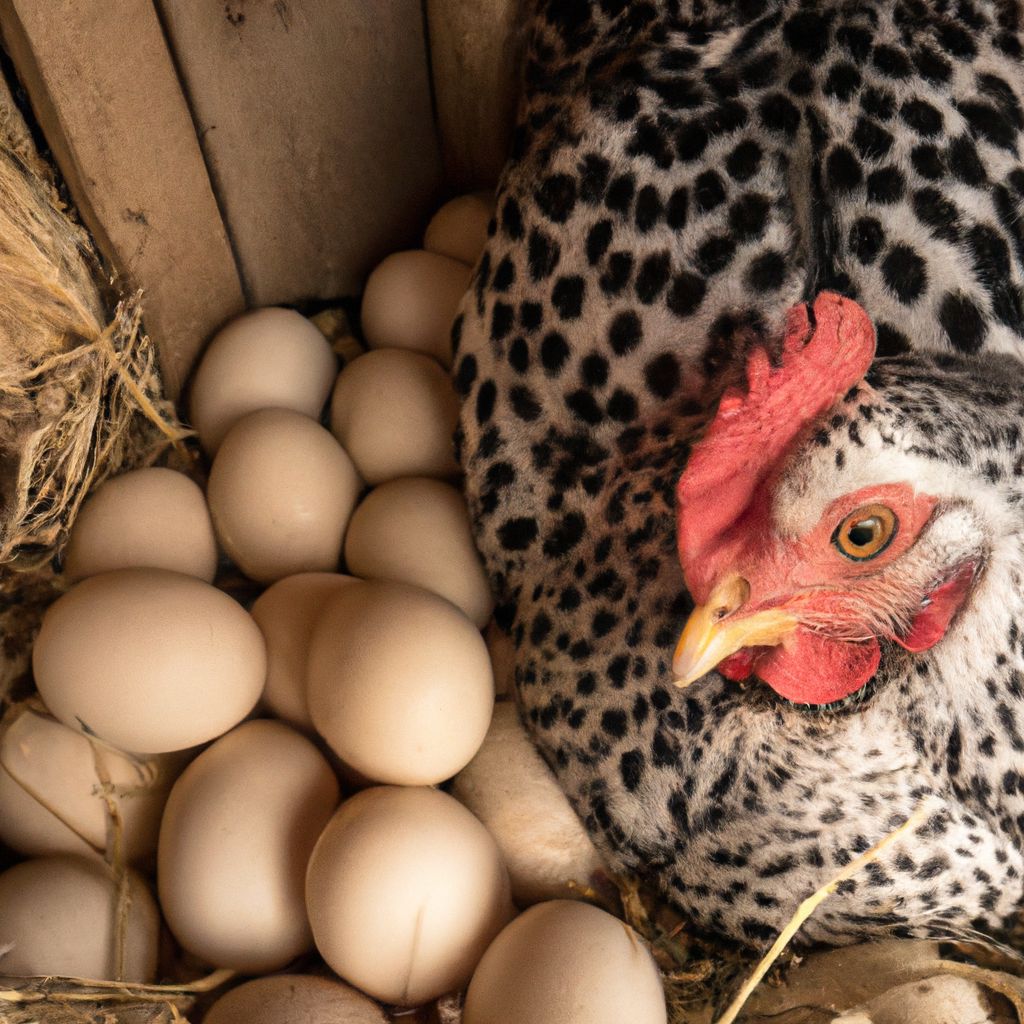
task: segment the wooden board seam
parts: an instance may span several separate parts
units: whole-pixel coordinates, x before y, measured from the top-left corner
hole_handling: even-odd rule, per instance
[[[211,164],[204,137],[206,133],[201,130],[190,88],[184,75],[176,52],[172,44],[163,12],[157,0],[152,0],[152,6],[164,40],[169,57],[194,128],[202,159],[209,179],[211,191],[221,220],[241,288],[246,307],[253,305],[251,286],[240,258],[237,242],[230,222],[226,215],[223,201],[221,184]]]

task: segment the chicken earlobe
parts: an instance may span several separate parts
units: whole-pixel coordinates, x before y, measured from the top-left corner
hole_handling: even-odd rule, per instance
[[[910,631],[902,636],[894,636],[895,641],[910,652],[919,653],[930,649],[944,636],[954,616],[966,599],[974,583],[977,568],[975,562],[969,562],[962,566],[953,578],[938,587],[927,596],[925,605],[913,620]]]

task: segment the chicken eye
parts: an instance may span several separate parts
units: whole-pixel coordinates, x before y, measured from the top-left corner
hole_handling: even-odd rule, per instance
[[[875,557],[885,549],[896,535],[898,528],[898,519],[892,510],[882,505],[869,505],[856,510],[849,515],[839,524],[832,538],[832,542],[844,557],[856,561],[867,560]]]

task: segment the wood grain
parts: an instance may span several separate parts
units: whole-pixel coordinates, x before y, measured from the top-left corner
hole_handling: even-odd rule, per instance
[[[440,156],[433,124],[422,12],[419,0],[376,0],[372,3],[340,3],[335,0],[234,0],[198,4],[191,0],[156,0],[199,128],[200,138],[233,241],[250,303],[260,305],[357,294],[374,264],[391,251],[416,243],[440,190]]]
[[[427,0],[431,61],[438,120],[447,184],[454,193],[494,188],[507,157],[518,91],[517,62],[521,44],[522,0]]]
[[[167,391],[176,396],[201,345],[217,326],[244,306],[237,269],[182,90],[157,15],[149,0],[120,0],[115,4],[78,2],[74,0],[0,0],[0,31],[58,165],[82,217],[104,255],[131,286],[145,289],[145,325],[159,346]]]

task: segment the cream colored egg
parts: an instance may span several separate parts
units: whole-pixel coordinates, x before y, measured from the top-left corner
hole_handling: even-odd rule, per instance
[[[118,891],[107,867],[97,860],[70,856],[56,856],[24,861],[0,875],[0,975],[24,976],[51,975],[101,980],[152,981],[156,975],[160,913],[146,883],[133,870],[127,873],[127,915],[123,929],[117,927]],[[117,942],[119,930],[124,942]]]
[[[314,730],[306,695],[306,677],[309,645],[314,625],[329,599],[343,586],[354,581],[354,577],[333,573],[302,573],[282,579],[270,586],[253,604],[251,614],[263,633],[267,646],[268,663],[267,678],[262,700],[268,711],[297,728],[306,731]]]
[[[95,859],[102,859],[101,853],[64,824],[4,770],[0,769],[0,841],[19,853],[29,856],[42,856],[60,854],[70,854]]]
[[[623,1024],[665,1024],[668,1018],[660,974],[644,943],[624,922],[589,904],[561,900],[538,904],[524,912],[503,930],[486,952],[473,975],[465,1003],[463,1024]]]
[[[141,858],[155,851],[162,811],[178,765],[170,755],[135,757],[94,741],[38,711],[21,706],[10,709],[0,727],[0,840],[21,854],[36,856],[64,853],[98,856],[109,850],[112,854],[118,841],[115,820],[120,822],[120,854],[126,862]]]
[[[231,321],[217,332],[204,352],[191,386],[190,407],[191,418],[205,450],[212,456],[234,423],[249,413],[265,408],[276,407],[290,409],[315,419],[319,417],[331,388],[336,369],[336,359],[328,343],[316,326],[295,311],[276,307],[267,307],[244,314]]]
[[[282,409],[268,409],[253,413],[236,423],[225,438],[213,462],[206,491],[216,533],[225,551],[246,575],[266,584],[296,573],[336,570],[340,558],[344,533],[362,486],[351,460],[326,429],[302,414]]]
[[[553,775],[536,750],[510,701],[496,704],[488,733],[478,753],[453,782],[452,793],[485,824],[498,844],[510,874],[513,895],[518,905],[571,896],[570,882],[586,888],[593,874],[605,871],[601,858]]]
[[[203,1024],[388,1024],[388,1018],[379,1005],[340,981],[311,975],[284,974],[255,979],[238,986],[219,998],[204,1015]]]
[[[366,790],[344,802],[319,839],[309,863],[306,885],[308,911],[317,947],[328,964],[347,981],[380,1000],[405,1006],[418,1004],[464,986],[488,943],[512,915],[507,874],[493,839],[469,812],[445,793],[427,788],[380,787]]]
[[[372,486],[402,476],[454,477],[457,473],[452,439],[460,405],[447,373],[435,361],[421,354],[397,349],[378,349],[353,360],[338,376],[331,402],[331,431],[351,457],[363,479]]]
[[[33,669],[38,690],[49,710],[67,726],[93,734],[120,749],[155,753],[180,750],[214,739],[243,719],[257,702],[266,677],[266,648],[258,626],[244,609],[228,595],[190,576],[157,569],[125,569],[90,577],[75,585],[48,608],[33,650]]]
[[[434,592],[454,603],[479,627],[483,627],[491,616],[494,602],[483,566],[475,545],[465,500],[456,488],[442,481],[419,477],[389,481],[372,490],[353,514],[345,544],[345,559],[350,571],[359,576],[406,582]]]
[[[444,204],[432,218],[426,230],[423,243],[425,249],[459,260],[471,266],[476,263],[486,243],[488,226],[494,214],[494,198],[481,192],[457,197]]]
[[[381,581],[362,581],[349,585],[332,598],[313,630],[308,663],[308,703],[314,726],[338,756],[357,771],[375,781],[408,785],[430,785],[451,777],[471,759],[484,739],[493,707],[493,679],[486,647],[478,630],[453,604],[427,591],[404,584]]]
[[[158,853],[158,893],[165,917],[176,939],[186,950],[217,966],[254,974],[278,969],[313,946],[304,903],[304,871],[315,841],[336,807],[339,794],[337,780],[323,756],[310,741],[282,723],[266,720],[246,722],[210,746],[183,772],[171,792],[164,815]]]
[[[155,467],[130,472],[108,480],[83,504],[70,533],[65,553],[64,572],[74,581],[96,574],[122,568],[140,567],[163,568],[195,576],[212,583],[217,567],[217,549],[206,501],[200,488],[184,474],[163,468]]]
[[[456,259],[423,250],[413,250],[392,254],[376,267],[368,279],[361,307],[361,322],[365,338],[370,348],[395,348],[412,350],[432,357],[447,367],[451,362],[451,328],[458,307],[470,283],[470,268]]]

